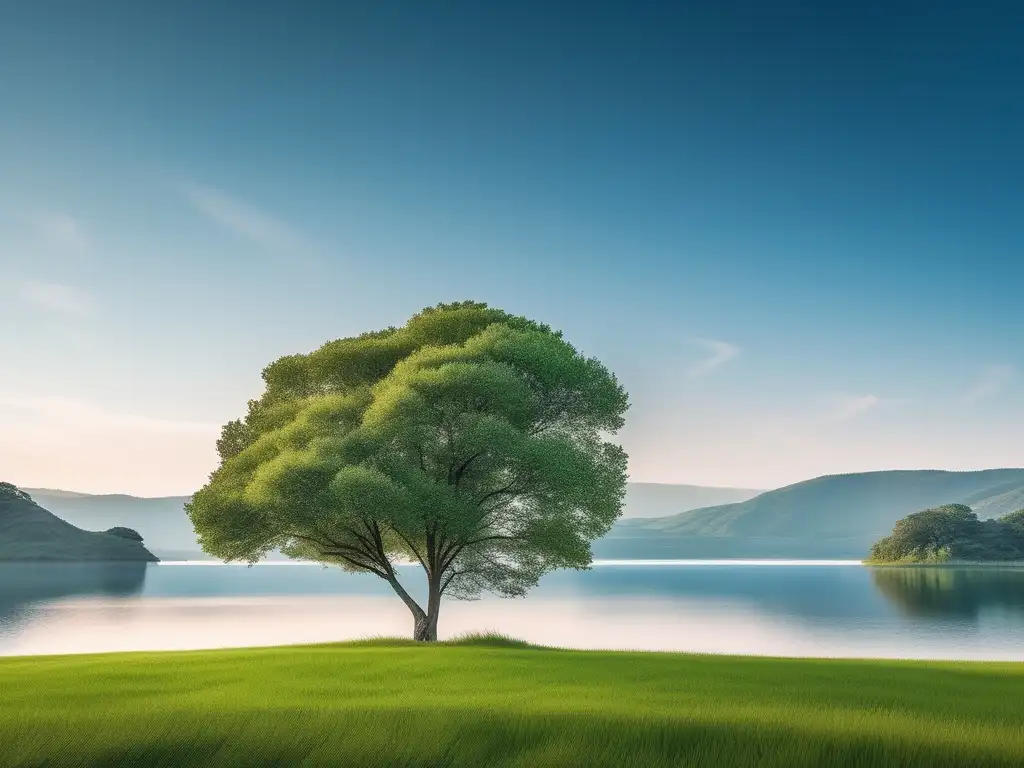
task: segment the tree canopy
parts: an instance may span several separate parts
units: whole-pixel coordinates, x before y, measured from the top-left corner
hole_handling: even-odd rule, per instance
[[[473,598],[486,591],[506,596],[522,596],[549,569],[589,567],[590,541],[605,534],[620,513],[626,482],[626,454],[608,439],[622,426],[629,399],[617,380],[598,360],[585,357],[549,327],[472,301],[424,309],[402,326],[330,342],[311,353],[283,357],[263,370],[265,393],[249,404],[246,418],[226,424],[217,445],[222,463],[186,508],[205,551],[224,559],[254,562],[278,548],[288,555],[373,574],[388,581],[412,612],[416,639],[435,640],[441,597]],[[397,563],[418,563],[427,578],[427,603],[420,606],[398,578]]]
[[[876,542],[872,548],[870,561],[882,563],[940,563],[952,560],[1013,560],[1024,559],[1024,510],[1008,514],[996,520],[980,520],[969,506],[958,504],[951,504],[911,514],[897,522],[892,534]]]

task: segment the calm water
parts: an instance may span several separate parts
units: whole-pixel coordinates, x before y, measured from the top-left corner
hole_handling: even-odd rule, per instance
[[[444,638],[469,631],[495,630],[538,643],[581,648],[647,649],[771,655],[1024,660],[1024,569],[869,569],[853,563],[788,563],[691,562],[687,563],[603,563],[584,573],[562,572],[549,575],[527,599],[446,603],[440,621]],[[121,650],[178,649],[322,642],[380,635],[408,635],[412,622],[405,608],[380,579],[298,564],[239,566],[164,563],[157,565],[0,565],[0,655],[71,653]],[[418,574],[411,568],[406,580],[412,583]]]

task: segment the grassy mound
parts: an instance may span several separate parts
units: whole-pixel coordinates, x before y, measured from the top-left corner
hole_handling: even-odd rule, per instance
[[[0,764],[7,766],[208,766],[518,766],[775,766],[1024,766],[1024,679],[1024,665],[766,659],[647,653],[582,652],[531,647],[500,636],[478,636],[430,647],[398,641],[250,650],[0,659]]]

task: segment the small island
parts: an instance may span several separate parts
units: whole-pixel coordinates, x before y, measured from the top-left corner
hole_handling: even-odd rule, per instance
[[[0,561],[39,562],[157,562],[158,560],[143,544],[142,536],[130,528],[113,528],[104,532],[85,531],[57,517],[34,502],[30,495],[10,483],[0,482]]]
[[[995,519],[980,520],[970,507],[962,504],[950,504],[910,514],[896,522],[893,533],[874,544],[866,564],[875,565],[913,565],[1002,564],[1024,565],[1024,508]]]

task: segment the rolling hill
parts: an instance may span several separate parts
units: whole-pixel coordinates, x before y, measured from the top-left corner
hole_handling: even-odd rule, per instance
[[[980,519],[993,519],[1024,508],[1024,483],[1011,482],[1003,486],[992,489],[986,489],[963,500],[962,503],[971,506]]]
[[[620,521],[607,538],[595,543],[595,556],[620,558],[723,557],[824,558],[828,557],[863,558],[874,541],[888,534],[897,520],[913,512],[950,503],[968,503],[982,518],[993,517],[1024,506],[1024,469],[997,469],[973,472],[951,472],[936,470],[874,472],[821,477],[768,492],[743,502],[710,507],[661,518]]]
[[[896,520],[915,511],[949,503],[966,503],[985,519],[1024,507],[1024,469],[1001,469],[976,472],[950,472],[935,470],[877,472],[827,476],[759,494],[756,490],[664,484],[629,483],[623,517],[607,537],[593,544],[596,558],[720,558],[743,557],[802,558],[863,558],[876,539],[888,534]],[[93,495],[45,489],[26,489],[38,502],[65,520],[84,529],[103,530],[122,525],[140,532],[152,552],[162,559],[203,559],[191,525],[183,509],[188,497],[141,498],[127,495]]]
[[[39,505],[27,494],[6,483],[0,483],[0,561],[67,561],[76,562],[99,561],[156,561],[156,557],[138,541],[111,534],[83,530],[59,518]]]
[[[723,487],[710,487],[676,484],[638,483],[628,483],[622,519],[649,518],[660,518],[700,508],[741,502],[753,498],[764,491],[758,490]]]
[[[24,488],[23,490],[40,504],[61,518],[76,526],[91,530],[105,530],[118,526],[128,527],[138,531],[152,551],[162,559],[195,559],[202,556],[191,524],[183,509],[189,497],[166,497],[144,498],[121,494],[95,495],[60,490]]]
[[[139,532],[155,554],[163,559],[202,559],[207,557],[200,550],[191,524],[183,509],[189,498],[185,496],[146,498],[118,494],[110,495],[93,495],[63,490],[24,488],[26,492],[53,513],[73,524],[87,529],[104,530],[117,526],[129,527]],[[756,490],[653,483],[630,483],[627,490],[623,518],[657,518],[715,504],[726,504],[750,499],[761,492]]]

